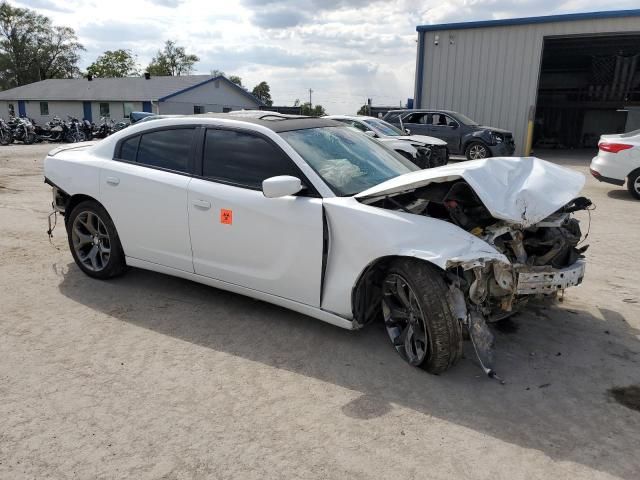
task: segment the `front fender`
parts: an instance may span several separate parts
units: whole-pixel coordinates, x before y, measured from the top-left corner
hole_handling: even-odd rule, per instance
[[[352,290],[364,270],[373,262],[382,257],[399,256],[418,258],[431,263],[444,270],[457,266],[468,268],[490,262],[498,262],[510,265],[509,260],[492,246],[453,224],[439,219],[379,208],[362,204],[352,197],[326,198],[323,203],[329,228],[329,249],[325,274],[321,308],[347,318],[353,318],[351,295]]]

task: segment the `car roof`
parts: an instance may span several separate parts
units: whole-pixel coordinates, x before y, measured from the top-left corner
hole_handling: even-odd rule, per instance
[[[281,132],[306,129],[322,127],[331,127],[344,126],[340,122],[320,117],[311,117],[307,116],[283,114],[275,112],[250,110],[246,111],[241,110],[239,111],[224,113],[209,113],[193,115],[185,115],[184,118],[196,118],[227,119],[263,126],[277,133]]]
[[[426,109],[422,108],[420,109],[404,109],[390,110],[386,113],[404,113],[408,114],[413,113],[427,113],[432,112],[443,113],[452,115],[456,115],[458,112],[442,109]]]
[[[339,119],[360,120],[364,120],[368,119],[377,120],[382,120],[380,119],[375,117],[363,115],[331,115],[326,118],[333,119]]]

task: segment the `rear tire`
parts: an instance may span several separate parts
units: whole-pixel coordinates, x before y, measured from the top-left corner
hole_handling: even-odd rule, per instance
[[[630,173],[627,179],[627,188],[630,194],[637,199],[640,200],[640,168]]]
[[[477,141],[473,141],[468,144],[465,150],[465,155],[468,160],[472,160],[488,158],[492,155],[488,147],[482,142]]]
[[[24,141],[25,144],[29,145],[33,144],[36,140],[36,134],[31,132],[26,134]]]
[[[101,279],[109,279],[123,274],[127,269],[124,252],[122,248],[116,228],[107,212],[101,205],[94,201],[89,200],[81,202],[73,208],[66,220],[69,247],[75,262],[84,273],[91,277]]]
[[[0,130],[0,145],[4,146],[9,145],[12,141],[12,137],[11,133],[5,130]]]
[[[461,324],[452,313],[448,300],[448,288],[440,273],[432,266],[422,261],[414,259],[399,259],[392,263],[386,274],[382,288],[383,295],[382,310],[387,332],[397,352],[410,364],[421,368],[433,374],[441,373],[452,367],[461,358],[463,337]]]

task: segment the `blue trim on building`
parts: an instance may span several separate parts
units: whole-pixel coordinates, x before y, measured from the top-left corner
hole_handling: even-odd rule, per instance
[[[449,30],[468,29],[492,27],[524,25],[557,22],[561,22],[585,20],[604,19],[640,16],[640,9],[631,9],[629,10],[603,11],[582,13],[566,14],[496,20],[465,22],[429,25],[421,25],[416,27],[416,31],[420,32]]]
[[[199,87],[211,82],[218,80],[223,80],[237,89],[243,94],[251,99],[255,101],[261,106],[266,106],[263,102],[253,95],[223,76],[216,76],[218,77],[213,77],[204,81],[173,93],[165,96],[158,99],[159,102],[165,101],[168,99]]]
[[[26,110],[25,101],[23,100],[18,100],[18,116],[21,117],[26,117]]]
[[[142,104],[142,111],[145,112],[152,113],[152,105],[150,101],[143,101]]]
[[[83,101],[83,118],[91,122],[93,121],[92,118],[92,106],[90,101]]]
[[[423,85],[424,63],[425,39],[425,32],[418,32],[418,57],[417,72],[416,87],[414,94],[414,108],[422,108],[422,95]]]

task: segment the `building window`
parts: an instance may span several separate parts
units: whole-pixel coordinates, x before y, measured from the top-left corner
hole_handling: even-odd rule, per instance
[[[10,117],[14,117],[15,115],[15,110],[14,105],[13,103],[9,103],[8,106],[8,112]]]
[[[40,104],[40,115],[43,116],[48,116],[49,114],[48,102],[41,101]]]
[[[110,107],[109,103],[100,103],[100,116],[103,117],[110,117]]]
[[[133,103],[129,102],[124,102],[123,105],[123,117],[125,118],[129,118],[132,111],[133,111],[134,107],[133,108]]]
[[[193,113],[196,114],[203,114],[204,112],[204,107],[200,105],[194,105],[193,109]]]
[[[228,113],[232,111],[232,108],[228,107],[224,107],[223,109],[223,113]]]

